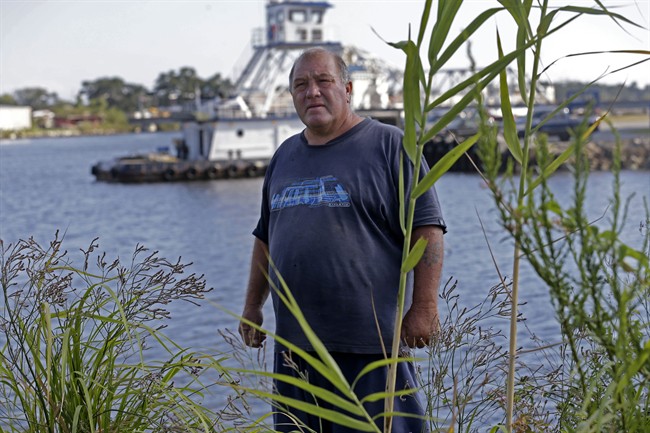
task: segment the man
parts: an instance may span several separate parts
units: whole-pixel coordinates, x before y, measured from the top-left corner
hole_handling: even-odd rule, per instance
[[[263,320],[262,307],[270,291],[264,272],[269,266],[269,256],[296,299],[306,319],[338,363],[350,383],[368,363],[383,358],[384,349],[390,351],[396,308],[404,236],[399,219],[399,186],[400,154],[404,155],[404,180],[409,183],[414,173],[402,149],[402,130],[357,116],[350,107],[352,86],[345,63],[338,55],[322,48],[313,48],[304,52],[296,61],[290,73],[290,88],[295,108],[307,129],[286,140],[276,152],[268,168],[264,182],[261,215],[256,229],[249,283],[242,317],[261,325]],[[431,189],[417,201],[412,242],[422,237],[429,241],[425,254],[414,270],[401,333],[403,341],[410,347],[423,347],[438,328],[437,294],[443,259],[443,233],[446,228],[435,191]],[[333,389],[320,375],[276,342],[274,371],[304,377],[317,386]],[[273,296],[277,334],[306,351],[314,350],[297,323],[277,296]],[[365,376],[354,388],[359,397],[384,390],[386,385],[386,369],[378,369]],[[355,431],[348,427],[330,423],[293,409],[290,414],[315,431],[338,433]],[[425,423],[416,417],[398,417],[393,420],[394,432],[425,431]],[[399,363],[397,389],[417,387],[412,364]],[[396,398],[396,411],[422,415],[424,410],[416,397]],[[266,336],[242,322],[239,332],[247,346],[259,347]],[[278,381],[276,393],[313,402],[313,398],[292,386]],[[278,413],[274,418],[276,430],[295,431],[291,417]],[[383,412],[383,400],[365,406],[372,416]],[[270,271],[273,282],[278,278]]]

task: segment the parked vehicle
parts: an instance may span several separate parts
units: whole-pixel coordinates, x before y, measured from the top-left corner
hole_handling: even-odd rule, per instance
[[[533,113],[532,126],[532,131],[539,133],[543,133],[549,136],[554,136],[558,138],[562,141],[566,141],[570,139],[572,132],[574,132],[583,124],[583,118],[572,115],[567,108],[559,111],[549,118],[556,108],[554,107],[536,107]],[[520,116],[515,119],[517,127],[517,132],[519,137],[524,137],[525,133],[526,120],[526,116]]]

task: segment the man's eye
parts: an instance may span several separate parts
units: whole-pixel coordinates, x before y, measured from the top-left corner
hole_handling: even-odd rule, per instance
[[[295,83],[294,84],[294,88],[301,88],[305,86],[305,83],[303,82],[297,82]]]

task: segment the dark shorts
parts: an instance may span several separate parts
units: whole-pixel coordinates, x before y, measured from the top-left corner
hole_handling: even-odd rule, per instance
[[[304,432],[351,433],[359,431],[349,426],[340,425],[293,408],[288,408],[281,405],[274,410],[274,427],[279,432]],[[394,412],[409,413],[411,417],[394,417],[392,431],[396,433],[420,433],[429,431],[428,424],[424,419],[425,411],[417,392],[406,396],[395,398]],[[298,377],[307,377],[310,384],[327,389],[341,395],[326,379],[300,358],[294,355],[288,363],[286,353],[275,353],[274,372]],[[375,355],[340,353],[331,353],[347,380],[351,385],[364,367],[376,360],[383,359],[383,355]],[[384,391],[386,387],[387,367],[373,370],[357,382],[354,389],[359,400],[370,394]],[[275,387],[278,394],[314,404],[326,409],[341,410],[333,408],[331,404],[315,398],[312,394],[281,381],[275,381]],[[398,363],[396,390],[410,389],[418,386],[414,365],[409,362]],[[378,401],[363,404],[372,418],[384,412],[384,398]],[[374,419],[382,432],[384,419],[380,416]],[[307,428],[299,426],[292,418],[297,419]]]

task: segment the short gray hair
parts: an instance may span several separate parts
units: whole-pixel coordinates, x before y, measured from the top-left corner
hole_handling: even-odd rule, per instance
[[[335,52],[322,47],[314,47],[303,51],[294,63],[290,71],[289,78],[289,91],[292,92],[292,84],[294,71],[296,64],[297,64],[304,59],[319,55],[324,53],[333,57],[337,66],[339,77],[344,85],[350,81],[350,76],[347,64],[340,55]]]

